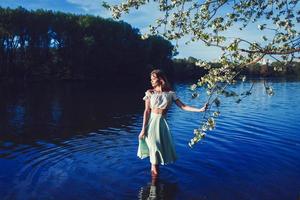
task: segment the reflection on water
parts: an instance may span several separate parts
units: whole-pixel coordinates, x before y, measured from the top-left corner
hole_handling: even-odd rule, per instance
[[[217,119],[217,129],[207,134],[207,138],[190,150],[187,144],[202,117],[202,113],[181,112],[176,106],[172,106],[168,114],[168,120],[174,139],[179,160],[174,164],[161,167],[160,179],[154,180],[150,179],[150,165],[147,159],[141,160],[136,157],[138,142],[137,138],[142,125],[143,103],[142,98],[145,91],[135,92],[111,88],[107,91],[103,85],[80,83],[50,84],[32,84],[24,86],[0,86],[0,199],[28,200],[33,199],[70,199],[74,200],[91,199],[219,199],[229,200],[234,199],[248,200],[253,199],[295,199],[299,198],[300,178],[300,137],[299,133],[300,115],[300,82],[270,82],[275,90],[275,96],[271,97],[264,94],[263,83],[259,82],[254,88],[253,93],[238,105],[231,100],[221,102],[221,116]],[[176,84],[175,90],[183,102],[195,106],[202,106],[206,95],[200,90],[200,99],[192,99],[188,84]],[[252,86],[248,82],[235,85],[232,89],[241,93]]]
[[[105,86],[88,83],[60,83],[62,84],[46,83],[43,84],[35,83],[23,86],[9,86],[1,85],[0,114],[0,139],[10,140],[21,143],[29,143],[38,139],[45,139],[66,138],[105,128],[114,127],[112,128],[127,127],[135,121],[135,116],[141,108],[140,95],[129,90],[109,89]]]
[[[148,185],[141,188],[139,193],[138,198],[140,200],[169,200],[176,199],[177,194],[179,190],[178,187],[177,183],[165,183],[158,178],[157,177],[153,177],[152,176],[150,184],[149,182]]]

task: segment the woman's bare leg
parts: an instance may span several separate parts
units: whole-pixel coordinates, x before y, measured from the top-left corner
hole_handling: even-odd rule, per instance
[[[159,172],[159,165],[151,164],[151,173],[153,176],[157,176]]]

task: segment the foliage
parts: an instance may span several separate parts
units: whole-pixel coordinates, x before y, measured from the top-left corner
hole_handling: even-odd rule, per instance
[[[204,69],[197,66],[196,65],[197,59],[192,57],[190,57],[186,59],[185,58],[181,59],[176,58],[172,60],[172,67],[173,79],[180,80],[192,79],[194,80],[199,77],[205,74],[207,70]]]
[[[210,116],[204,118],[203,125],[194,132],[195,136],[190,143],[191,146],[205,136],[204,131],[215,128],[215,116],[219,114],[212,114],[210,111],[212,105],[220,106],[218,95],[222,95],[237,98],[239,95],[226,90],[227,86],[235,83],[237,78],[239,78],[242,70],[256,63],[267,56],[281,64],[274,69],[279,69],[284,68],[296,58],[299,58],[300,46],[300,33],[296,26],[300,21],[300,14],[298,0],[277,0],[273,1],[265,0],[239,0],[235,1],[225,0],[162,0],[153,2],[158,4],[158,9],[162,12],[162,17],[157,19],[154,24],[150,25],[149,30],[150,34],[155,35],[162,35],[169,40],[177,41],[188,36],[189,39],[187,43],[198,41],[202,41],[205,45],[219,48],[222,53],[217,63],[222,64],[219,66],[213,66],[209,63],[199,60],[196,64],[208,71],[207,74],[201,77],[196,85],[200,87],[205,87],[209,96],[207,101],[210,106],[207,112]],[[263,36],[261,41],[249,41],[245,38],[241,38],[238,34],[232,37],[226,37],[226,32],[230,29],[237,27],[241,30],[246,28],[251,24],[256,24],[260,31],[273,32],[267,36]],[[112,17],[119,19],[123,13],[127,13],[133,8],[138,9],[151,1],[141,0],[126,0],[118,5],[109,5],[105,2],[103,6],[112,11]],[[273,94],[271,88],[266,83],[266,90],[269,95]],[[238,98],[235,102],[240,103],[242,98]],[[252,93],[249,91],[243,94],[248,95]]]
[[[86,15],[78,15],[42,10],[28,11],[20,7],[16,9],[8,9],[0,8],[0,78],[16,79],[19,80],[64,79],[88,80],[86,79],[108,80],[121,81],[127,79],[143,81],[147,75],[148,81],[147,67],[155,65],[166,70],[170,65],[173,54],[173,45],[168,41],[158,36],[152,36],[145,40],[142,40],[139,30],[122,21],[117,21]]]
[[[248,77],[258,78],[258,77],[262,78],[267,77],[289,77],[294,78],[300,77],[300,62],[291,62],[283,68],[281,62],[273,62],[268,65],[257,63],[248,66],[239,73]],[[173,78],[183,80],[190,79],[195,79],[204,75],[208,71],[199,67],[195,64],[199,61],[196,58],[190,57],[188,59],[184,58],[174,58],[173,61],[172,70],[173,74]],[[221,65],[220,63],[210,62],[208,63],[213,67],[220,67]]]

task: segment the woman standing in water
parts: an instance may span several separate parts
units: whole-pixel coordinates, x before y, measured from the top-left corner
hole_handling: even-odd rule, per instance
[[[150,74],[151,80],[151,84],[153,88],[146,91],[143,100],[145,100],[145,108],[143,118],[143,124],[142,129],[139,135],[139,144],[138,151],[137,155],[142,159],[150,156],[151,170],[152,176],[157,176],[159,172],[159,164],[165,165],[166,164],[173,163],[177,158],[174,146],[172,137],[170,133],[169,127],[166,120],[166,114],[173,101],[175,102],[177,106],[186,111],[197,112],[204,112],[207,108],[207,103],[201,108],[197,108],[186,105],[178,99],[174,91],[171,90],[170,86],[166,77],[162,71],[157,69],[158,70],[153,70]]]

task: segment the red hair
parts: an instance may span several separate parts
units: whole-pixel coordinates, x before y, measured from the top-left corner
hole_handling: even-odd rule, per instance
[[[167,78],[165,74],[162,70],[158,69],[153,70],[150,74],[150,76],[154,74],[155,74],[160,81],[161,81],[162,89],[165,90],[170,91],[171,89],[170,85]]]

